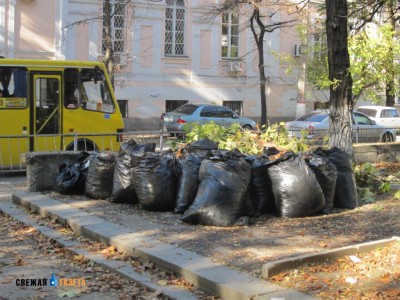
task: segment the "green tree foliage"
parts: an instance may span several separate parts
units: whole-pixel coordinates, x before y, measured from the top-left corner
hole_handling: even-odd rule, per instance
[[[262,132],[255,132],[242,129],[239,124],[233,124],[229,127],[225,127],[217,125],[213,121],[202,125],[197,124],[187,125],[184,126],[184,139],[179,140],[178,143],[191,143],[205,138],[219,143],[219,148],[229,150],[237,149],[245,154],[252,155],[259,155],[263,153],[264,147],[275,147],[283,151],[288,151],[290,150],[296,153],[308,150],[309,146],[305,142],[304,138],[298,139],[294,137],[290,137],[285,127],[284,123],[275,124],[265,128]]]
[[[384,104],[378,96],[380,94],[385,94],[386,88],[386,83],[396,79],[400,74],[400,66],[398,62],[393,61],[393,55],[400,55],[400,45],[397,39],[393,39],[394,31],[391,25],[378,26],[376,32],[368,34],[368,30],[362,31],[355,35],[349,38],[349,51],[351,55],[351,71],[353,78],[353,92],[355,96],[359,96],[363,94],[374,102]],[[399,87],[397,83],[395,90],[392,93],[398,92]]]
[[[399,93],[399,88],[398,79],[400,75],[400,64],[391,58],[400,56],[400,42],[392,37],[396,35],[390,23],[385,25],[377,26],[376,32],[371,33],[367,30],[360,31],[348,38],[348,42],[350,59],[350,71],[353,81],[352,89],[354,98],[353,100],[354,104],[362,95],[375,103],[385,104],[385,99],[382,99],[382,95],[385,95],[386,87],[386,83],[393,80],[397,82],[395,89],[391,91],[392,95]],[[337,85],[337,82],[329,80],[328,75],[327,49],[325,43],[316,43],[308,48],[309,58],[307,66],[307,79],[316,89],[327,90],[331,86]]]

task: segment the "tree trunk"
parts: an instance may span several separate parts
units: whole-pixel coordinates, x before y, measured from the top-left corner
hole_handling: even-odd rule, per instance
[[[111,81],[112,86],[114,89],[114,73],[113,52],[113,48],[111,32],[111,9],[110,0],[105,0],[104,5],[103,20],[103,24],[105,32],[105,38],[106,52],[103,61],[105,65]]]
[[[394,66],[392,66],[389,71],[393,73],[394,74],[388,74],[388,79],[386,83],[386,106],[388,106],[393,107],[395,103],[395,81]],[[393,30],[395,30],[396,26],[396,19],[394,15],[395,8],[394,7],[393,2],[389,2],[389,8],[391,15],[390,22]],[[389,51],[388,58],[391,64],[394,64],[395,58],[394,59],[393,47],[390,47]],[[395,39],[394,34],[393,35],[393,39]]]
[[[326,0],[326,14],[327,18],[326,22],[327,38],[329,73],[329,79],[333,82],[330,89],[330,117],[329,146],[338,148],[347,153],[354,159],[352,139],[352,93],[351,89],[352,85],[351,75],[349,71],[350,64],[347,40],[348,36],[347,25],[347,0]]]
[[[392,79],[386,83],[386,106],[394,107],[395,101],[395,96],[393,90],[394,92],[394,79]]]
[[[261,121],[260,119],[261,126],[267,125],[267,109],[266,88],[266,84],[267,80],[265,75],[264,64],[264,43],[265,27],[260,17],[260,12],[258,7],[254,7],[253,14],[250,20],[250,27],[256,42],[259,60],[259,65],[258,63],[260,80],[259,86],[260,90],[261,112]],[[255,26],[254,22],[255,20],[258,26],[259,34],[257,34],[257,31],[254,26]]]

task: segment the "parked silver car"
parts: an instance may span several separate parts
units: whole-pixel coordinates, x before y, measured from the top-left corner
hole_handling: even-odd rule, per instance
[[[286,123],[286,127],[290,135],[301,137],[302,130],[305,130],[307,139],[320,139],[329,134],[329,110],[316,110],[310,112],[295,120]],[[396,134],[394,129],[388,128],[377,124],[367,116],[359,112],[353,112],[353,142],[357,143],[378,142],[391,142],[395,141]]]
[[[239,116],[231,110],[223,106],[208,104],[192,104],[188,103],[181,106],[170,112],[162,114],[160,125],[165,127],[166,131],[171,133],[183,131],[183,125],[193,123],[204,124],[213,121],[218,125],[228,127],[234,123],[239,123],[244,130],[252,130],[256,128],[256,122],[249,118]]]
[[[361,106],[355,109],[360,112],[368,116],[378,124],[384,126],[388,128],[393,128],[397,130],[397,133],[400,133],[400,115],[398,111],[395,107],[391,107],[374,105],[367,106]]]

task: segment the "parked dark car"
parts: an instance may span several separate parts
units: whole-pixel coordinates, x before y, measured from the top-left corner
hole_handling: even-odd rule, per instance
[[[165,113],[161,115],[160,125],[165,127],[168,133],[175,133],[182,132],[185,124],[197,123],[198,124],[204,124],[213,121],[215,124],[227,127],[234,123],[239,123],[244,130],[252,130],[256,128],[256,122],[250,118],[242,117],[226,107],[218,105],[206,104],[192,104],[188,103],[181,106],[171,112]]]

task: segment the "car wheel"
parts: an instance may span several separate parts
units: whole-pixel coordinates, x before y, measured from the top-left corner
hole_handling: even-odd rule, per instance
[[[393,142],[394,140],[394,139],[393,135],[389,133],[385,133],[382,138],[382,142],[384,143],[389,142]]]
[[[243,128],[242,126],[243,130],[247,131],[251,131],[252,129],[253,128],[249,125],[247,124],[243,126]]]

